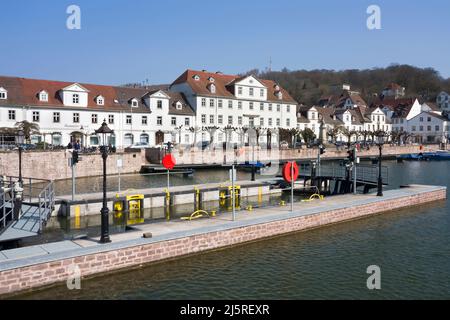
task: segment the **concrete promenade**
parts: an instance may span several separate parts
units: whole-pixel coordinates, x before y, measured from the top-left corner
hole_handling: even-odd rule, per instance
[[[413,185],[401,189],[385,191],[385,197],[377,197],[373,194],[363,195],[343,195],[326,198],[322,201],[295,203],[294,212],[290,212],[290,206],[255,209],[253,212],[241,211],[237,213],[237,221],[232,221],[230,214],[222,214],[214,218],[207,218],[191,221],[168,221],[136,226],[132,231],[111,236],[112,243],[103,245],[99,244],[97,239],[86,239],[53,243],[4,251],[0,252],[0,295],[9,295],[17,292],[65,282],[70,275],[70,266],[77,265],[82,276],[87,277],[141,266],[145,264],[227,247],[244,243],[364,217],[389,211],[442,200],[446,198],[446,187]],[[145,232],[152,232],[153,238],[142,238]]]

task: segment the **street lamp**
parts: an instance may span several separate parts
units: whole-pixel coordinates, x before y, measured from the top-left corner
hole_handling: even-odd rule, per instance
[[[382,172],[381,174],[382,166],[382,150],[387,138],[386,134],[383,132],[379,132],[377,135],[377,140],[376,144],[378,145],[379,149],[379,154],[378,165],[379,163],[378,177],[377,196],[382,197],[383,195],[383,190]]]
[[[106,167],[109,149],[108,144],[108,138],[115,132],[109,128],[106,123],[106,119],[104,121],[99,129],[94,132],[99,135],[101,139],[101,144],[100,148],[103,160],[103,205],[101,211],[101,234],[100,243],[107,243],[111,242],[109,235],[109,210],[107,206],[106,175]]]
[[[18,182],[19,182],[21,187],[23,186],[22,169],[22,159],[23,145],[25,137],[24,132],[21,128],[17,133],[17,138],[19,157],[19,173]]]

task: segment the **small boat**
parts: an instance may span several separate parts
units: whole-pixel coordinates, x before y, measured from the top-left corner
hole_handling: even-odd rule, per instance
[[[239,164],[237,166],[238,169],[246,171],[252,171],[254,167],[255,168],[257,172],[266,167],[267,165],[259,161],[253,162],[249,161],[245,161],[247,162]]]
[[[426,153],[412,154],[401,155],[397,158],[401,160],[424,161],[449,161],[450,159],[450,152],[446,151],[438,151],[434,152],[428,152]]]

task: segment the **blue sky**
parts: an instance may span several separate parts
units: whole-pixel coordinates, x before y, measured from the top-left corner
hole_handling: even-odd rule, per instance
[[[450,19],[450,2],[441,0],[416,1],[396,0],[349,0],[341,1],[249,0],[245,1],[231,0],[224,1],[202,0],[89,0],[37,0],[2,1],[0,16],[0,74],[4,75],[105,84],[118,84],[148,80],[152,84],[169,83],[187,68],[237,73],[256,68],[265,69],[272,57],[272,69],[338,69],[384,67],[392,63],[402,63],[435,68],[445,77],[450,77],[449,51]],[[371,31],[366,28],[367,8],[371,3],[381,7],[382,29]],[[66,9],[71,3],[81,7],[81,30],[68,30]]]

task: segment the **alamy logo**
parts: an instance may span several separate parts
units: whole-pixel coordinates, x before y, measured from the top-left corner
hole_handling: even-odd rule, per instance
[[[368,267],[366,272],[370,275],[367,280],[367,288],[370,290],[380,290],[381,288],[381,270],[379,266],[373,265]]]
[[[67,272],[68,272],[67,287],[70,290],[81,290],[81,271],[78,265],[73,264],[68,266],[68,268]]]
[[[367,28],[370,30],[380,30],[381,28],[381,8],[377,5],[370,5],[367,9],[367,13],[369,16],[367,19]]]
[[[80,30],[81,28],[81,10],[79,6],[75,5],[71,5],[67,8],[66,13],[70,15],[67,19],[66,23],[67,29],[72,30]]]

